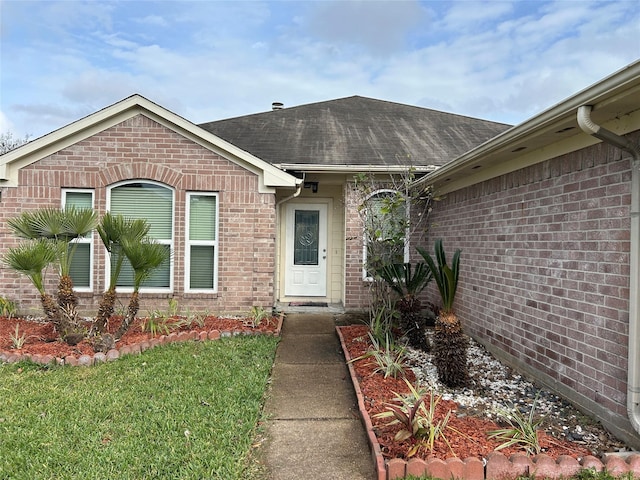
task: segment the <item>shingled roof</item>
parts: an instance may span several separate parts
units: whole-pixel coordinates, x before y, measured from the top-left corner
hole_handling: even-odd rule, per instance
[[[300,165],[301,169],[314,165],[338,167],[397,165],[440,166],[508,129],[509,125],[412,106],[358,96],[345,98],[281,109],[201,124],[201,127],[261,159],[278,166]]]

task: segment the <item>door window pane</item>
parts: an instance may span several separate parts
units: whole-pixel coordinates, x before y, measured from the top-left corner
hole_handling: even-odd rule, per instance
[[[294,265],[318,265],[319,251],[319,211],[315,210],[295,210],[295,217],[294,254]]]

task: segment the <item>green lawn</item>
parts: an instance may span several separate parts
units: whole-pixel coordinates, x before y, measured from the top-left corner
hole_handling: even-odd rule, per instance
[[[141,355],[125,357],[115,362],[92,367],[44,367],[33,364],[0,365],[0,479],[87,479],[238,479],[259,478],[250,454],[278,339],[270,336],[242,336],[207,342],[190,342],[168,345],[146,351]]]

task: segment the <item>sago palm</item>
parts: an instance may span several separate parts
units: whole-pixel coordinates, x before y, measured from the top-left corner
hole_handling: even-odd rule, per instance
[[[468,380],[467,353],[468,342],[463,333],[460,321],[453,309],[453,305],[458,283],[460,263],[460,249],[456,250],[452,258],[451,266],[448,266],[441,238],[435,241],[435,253],[437,264],[428,252],[420,248],[418,250],[425,260],[431,271],[438,287],[443,305],[436,320],[434,336],[434,363],[437,369],[439,378],[445,385],[452,387],[464,386]]]
[[[375,271],[399,297],[396,305],[401,317],[401,328],[413,347],[428,351],[430,347],[425,335],[426,319],[421,312],[421,302],[417,295],[429,284],[433,277],[431,272],[425,263],[419,261],[413,269],[411,263],[397,264],[388,264]]]
[[[135,318],[139,309],[139,291],[142,284],[155,270],[168,260],[170,255],[168,250],[165,245],[159,244],[149,240],[135,241],[130,241],[126,240],[122,242],[122,248],[134,272],[133,291],[131,295],[125,318],[115,335],[115,341],[119,340],[124,335]]]
[[[122,216],[106,213],[96,228],[110,258],[111,265],[109,286],[103,294],[91,333],[101,334],[105,332],[108,320],[113,315],[116,296],[116,285],[126,257],[122,248],[123,241],[135,242],[140,241],[148,234],[150,227],[146,220],[140,219],[129,219]]]

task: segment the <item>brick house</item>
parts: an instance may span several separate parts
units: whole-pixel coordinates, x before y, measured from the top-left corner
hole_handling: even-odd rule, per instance
[[[441,237],[448,252],[461,248],[461,282],[455,305],[465,330],[498,356],[591,413],[620,438],[640,449],[640,313],[639,308],[640,204],[640,62],[637,62],[468,152],[418,181],[433,185],[438,198],[430,217],[429,244]]]
[[[197,126],[139,95],[135,95],[0,156],[0,256],[19,242],[7,228],[6,220],[27,209],[73,205],[94,208],[100,215],[106,211],[148,219],[152,225],[151,236],[171,250],[171,263],[157,272],[141,289],[142,311],[167,307],[167,299],[174,298],[182,308],[215,313],[247,313],[252,306],[277,307],[290,302],[321,302],[352,310],[367,306],[367,282],[363,273],[363,248],[362,227],[351,195],[353,176],[359,172],[376,172],[383,176],[406,170],[412,162],[419,176],[507,129],[506,125],[358,96],[290,108],[276,108],[267,112]],[[92,314],[108,282],[110,266],[97,233],[79,243],[72,277],[83,307]],[[22,313],[39,313],[39,296],[27,279],[0,263],[0,295],[18,301]],[[132,285],[125,277],[120,284],[122,292]]]
[[[493,353],[597,417],[620,438],[640,449],[640,333],[639,320],[640,187],[638,145],[640,138],[640,65],[639,61],[514,127],[380,100],[353,97],[288,108],[196,125],[137,94],[0,157],[0,257],[17,241],[7,230],[6,219],[26,209],[74,204],[154,219],[154,237],[172,251],[172,261],[142,292],[142,308],[166,307],[168,297],[195,311],[241,313],[254,305],[278,307],[289,302],[322,302],[353,311],[368,305],[363,227],[352,181],[357,173],[372,173],[382,180],[413,167],[420,178],[414,187],[433,186],[437,195],[425,234],[412,238],[407,256],[416,259],[414,245],[432,245],[435,238],[443,238],[447,252],[462,248],[461,282],[455,306],[466,330]],[[75,278],[82,304],[94,307],[105,287],[109,266],[96,234],[82,243],[83,257]],[[22,313],[39,312],[37,293],[27,280],[0,263],[0,295],[18,300]]]

